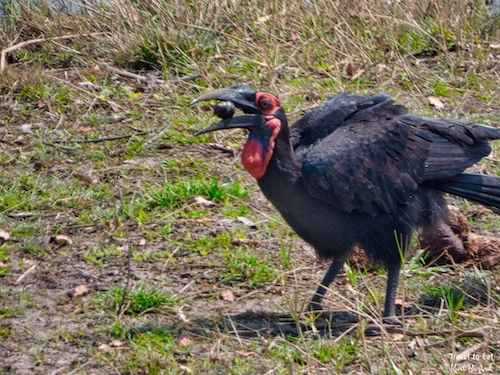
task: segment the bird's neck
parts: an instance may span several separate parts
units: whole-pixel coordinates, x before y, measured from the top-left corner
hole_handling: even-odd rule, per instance
[[[287,118],[284,112],[278,114],[273,121],[276,121],[276,127],[278,131],[273,139],[272,151],[272,155],[266,168],[265,172],[261,178],[258,178],[260,184],[260,180],[267,181],[278,179],[281,181],[286,181],[289,183],[296,181],[300,174],[301,165],[293,149],[291,144]]]
[[[262,190],[269,200],[276,204],[276,201],[288,196],[292,192],[291,190],[300,175],[300,164],[291,146],[289,139],[282,137],[277,137],[273,153],[266,170],[265,174],[257,180]]]
[[[291,145],[288,135],[286,138],[282,137],[278,137],[276,140],[273,155],[270,161],[266,174],[273,173],[287,178],[287,179],[295,181],[300,175],[300,163]]]

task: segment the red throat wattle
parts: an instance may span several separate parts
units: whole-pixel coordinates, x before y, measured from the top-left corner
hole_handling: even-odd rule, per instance
[[[245,168],[254,178],[258,179],[262,177],[265,173],[267,166],[268,165],[264,165],[264,151],[263,146],[261,142],[257,140],[248,140],[245,144],[242,153],[241,159],[243,164]]]
[[[276,136],[278,135],[280,128],[280,120],[273,118],[266,123],[267,126],[273,129],[272,133],[267,145],[264,144],[258,140],[254,139],[248,139],[244,146],[241,157],[242,163],[247,171],[255,178],[258,179],[262,178],[265,174],[269,163],[273,154]],[[268,147],[264,158],[264,147]]]

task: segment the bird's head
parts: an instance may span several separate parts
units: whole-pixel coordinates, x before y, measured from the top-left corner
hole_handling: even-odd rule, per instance
[[[242,162],[247,171],[254,177],[258,179],[264,176],[274,151],[276,139],[282,130],[287,128],[286,117],[279,100],[273,94],[266,92],[257,92],[247,85],[239,84],[231,87],[210,92],[203,95],[193,101],[191,105],[204,101],[215,100],[220,102],[214,106],[214,113],[224,119],[196,133],[197,135],[212,131],[236,128],[244,128],[249,130],[249,136],[242,153]],[[233,117],[235,107],[243,111],[244,115]]]

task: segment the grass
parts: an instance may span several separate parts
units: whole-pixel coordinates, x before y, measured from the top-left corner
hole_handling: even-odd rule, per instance
[[[404,296],[406,323],[423,337],[384,332],[372,339],[363,329],[379,320],[387,273],[361,271],[350,267],[345,279],[332,286],[324,304],[335,313],[327,320],[312,320],[301,313],[327,266],[316,263],[313,251],[291,231],[240,166],[239,155],[245,135],[238,131],[195,137],[194,133],[212,122],[211,114],[188,106],[195,97],[208,90],[242,82],[277,93],[292,121],[336,92],[348,90],[362,94],[387,92],[417,115],[447,117],[498,126],[500,99],[496,57],[500,19],[491,15],[483,1],[424,2],[371,0],[357,3],[321,1],[272,1],[222,2],[120,1],[106,6],[92,0],[75,12],[58,12],[44,0],[35,2],[20,1],[1,2],[0,6],[0,50],[38,38],[36,43],[20,45],[6,54],[7,67],[0,74],[0,225],[12,238],[0,244],[0,347],[4,357],[0,373],[16,373],[21,367],[33,372],[156,374],[188,373],[287,374],[454,373],[452,355],[471,348],[492,358],[471,363],[499,368],[498,335],[499,278],[496,272],[456,267],[423,267],[416,257],[407,262],[397,297]],[[490,212],[469,217],[474,229],[498,236],[499,216]],[[146,77],[174,80],[198,72],[198,78],[179,83],[158,83],[127,78],[108,70],[105,64]],[[498,148],[496,144],[490,158],[483,161],[479,167],[500,175]],[[441,110],[428,105],[427,96],[438,96],[446,106]],[[233,149],[234,157],[210,147],[213,142]],[[87,285],[88,295],[74,296],[76,286]],[[480,329],[482,338],[462,333]],[[56,235],[65,235],[71,242],[54,240]],[[241,216],[257,225],[247,226]],[[223,296],[230,290],[235,300]]]

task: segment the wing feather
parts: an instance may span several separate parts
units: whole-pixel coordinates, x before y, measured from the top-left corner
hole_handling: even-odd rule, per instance
[[[348,212],[356,210],[375,216],[383,212],[388,213],[394,212],[399,206],[407,203],[423,179],[425,171],[425,160],[431,149],[431,138],[424,132],[398,121],[406,111],[404,107],[396,105],[391,101],[385,101],[357,113],[343,125],[328,136],[302,152],[302,183],[310,194]]]
[[[396,105],[384,94],[371,98],[344,93],[334,96],[302,118],[290,128],[292,144],[302,164],[302,174],[300,182],[311,195],[347,212],[358,210],[374,216],[394,212],[402,205],[407,204],[421,184],[453,178],[491,152],[489,140],[500,139],[500,129],[461,121],[419,117],[408,115],[405,106]]]

